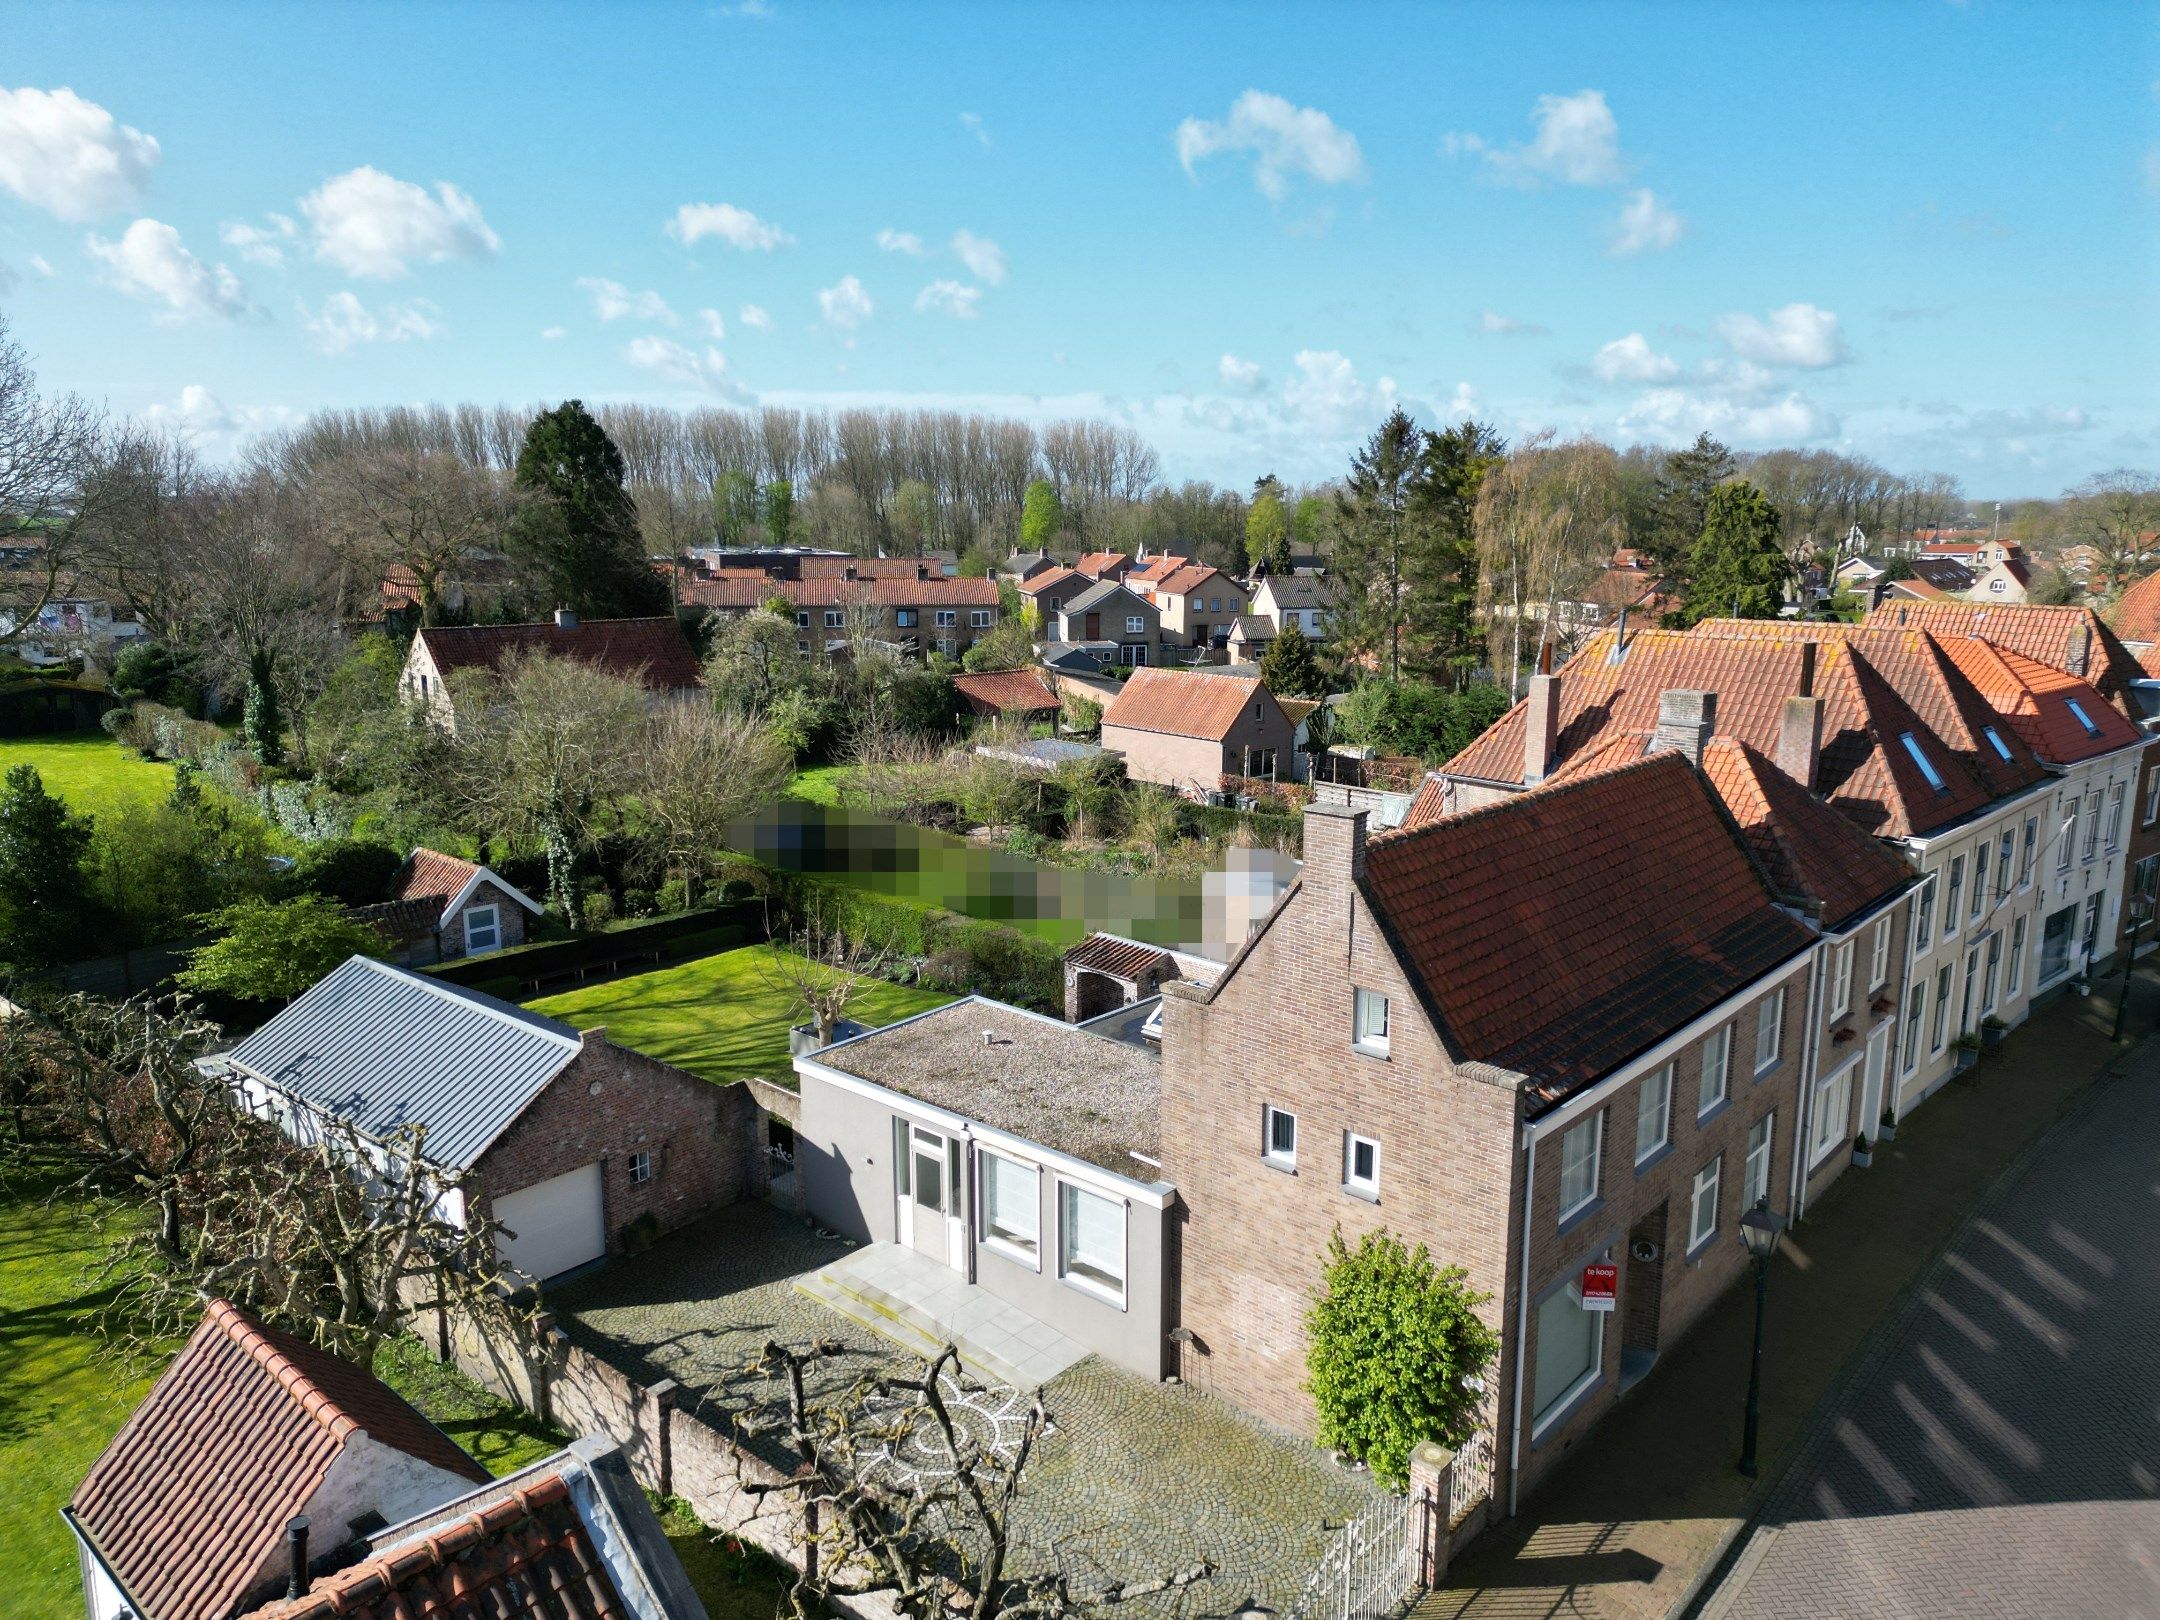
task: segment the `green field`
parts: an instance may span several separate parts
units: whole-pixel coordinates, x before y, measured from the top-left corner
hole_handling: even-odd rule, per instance
[[[48,1163],[9,1167],[0,1188],[0,1363],[0,1544],[10,1555],[1,1610],[12,1620],[74,1620],[82,1614],[82,1591],[73,1538],[58,1511],[162,1368],[162,1360],[124,1360],[107,1349],[87,1320],[102,1301],[94,1276],[107,1236],[70,1202],[52,1197],[64,1177]],[[429,1357],[414,1339],[395,1341],[378,1360],[377,1373],[493,1472],[506,1474],[561,1447],[564,1437]],[[714,1620],[771,1620],[782,1590],[779,1567],[754,1551],[734,1551],[720,1544],[678,1503],[659,1504],[664,1528]]]
[[[529,1002],[530,1009],[582,1029],[604,1025],[611,1040],[718,1082],[761,1076],[785,1085],[793,1083],[787,1033],[794,1014],[790,996],[764,967],[780,955],[771,945],[742,947],[672,967]],[[944,1004],[954,998],[937,992],[865,980],[865,988],[846,1015],[859,1022],[883,1025]]]
[[[100,734],[45,738],[0,739],[0,774],[21,763],[36,766],[47,790],[64,799],[74,811],[93,813],[127,802],[158,803],[169,794],[174,774],[170,764],[143,760],[125,751],[119,743]]]

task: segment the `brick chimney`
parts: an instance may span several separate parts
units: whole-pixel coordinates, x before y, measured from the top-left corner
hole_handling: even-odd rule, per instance
[[[1556,752],[1560,701],[1560,675],[1547,672],[1531,676],[1525,707],[1523,782],[1526,787],[1541,783],[1551,770]]]
[[[1303,823],[1303,860],[1301,880],[1307,891],[1322,891],[1335,896],[1347,911],[1348,897],[1364,873],[1368,811],[1344,805],[1312,804],[1305,808]]]
[[[1803,694],[1787,697],[1782,709],[1776,762],[1784,772],[1805,789],[1812,791],[1821,749],[1825,702],[1821,698]]]
[[[1702,766],[1703,752],[1715,729],[1716,697],[1715,693],[1674,689],[1661,693],[1658,720],[1649,751],[1676,750],[1682,752],[1697,769]]]
[[[2093,638],[2091,625],[2081,621],[2067,660],[2068,668],[2067,673],[2081,678],[2086,676],[2090,667],[2091,646]]]

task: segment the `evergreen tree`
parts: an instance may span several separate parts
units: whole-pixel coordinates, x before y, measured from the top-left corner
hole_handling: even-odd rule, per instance
[[[1246,514],[1246,554],[1248,565],[1253,571],[1286,577],[1291,571],[1290,529],[1288,516],[1278,492],[1269,488],[1257,496]]]
[[[1408,616],[1422,638],[1414,660],[1421,673],[1456,684],[1484,660],[1476,622],[1478,559],[1474,519],[1479,491],[1487,473],[1504,459],[1505,443],[1491,426],[1469,419],[1426,436],[1412,501],[1425,542],[1410,581]]]
[[[1338,533],[1331,557],[1329,578],[1334,598],[1329,619],[1331,637],[1346,657],[1374,661],[1390,680],[1399,677],[1410,585],[1424,560],[1426,525],[1414,496],[1424,451],[1424,436],[1410,417],[1398,407],[1354,458],[1346,489],[1337,498]]]
[[[1327,691],[1327,682],[1310,640],[1294,622],[1270,645],[1260,661],[1259,672],[1261,683],[1275,696],[1322,697]]]
[[[1720,485],[1709,494],[1705,525],[1689,556],[1690,575],[1683,614],[1688,624],[1710,617],[1777,618],[1793,570],[1780,542],[1781,524],[1776,508],[1760,490],[1745,480]]]
[[[641,540],[635,505],[625,486],[625,465],[621,452],[579,400],[571,400],[536,417],[529,428],[512,476],[525,498],[507,536],[511,549],[527,570],[526,590],[538,608],[565,607],[594,618],[635,617],[667,610],[668,584],[649,567]]]
[[[37,768],[24,763],[9,770],[0,789],[0,961],[21,969],[36,969],[86,954],[89,914],[82,862],[90,841],[90,826],[45,789]]]
[[[276,766],[282,762],[283,723],[275,684],[272,656],[266,649],[258,649],[250,656],[243,711],[243,734],[251,750],[264,766]]]
[[[1707,432],[1701,432],[1690,448],[1669,454],[1656,485],[1654,527],[1643,541],[1659,567],[1668,568],[1683,564],[1706,526],[1712,492],[1735,476],[1738,468],[1730,449]]]
[[[786,547],[791,543],[795,513],[795,502],[792,481],[782,479],[773,481],[765,487],[763,499],[766,542],[772,547]]]
[[[1024,493],[1019,538],[1022,551],[1045,552],[1056,543],[1065,521],[1061,498],[1054,484],[1046,480],[1037,480],[1027,486]]]

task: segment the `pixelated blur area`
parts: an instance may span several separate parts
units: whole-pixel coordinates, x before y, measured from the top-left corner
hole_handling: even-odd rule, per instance
[[[1226,958],[1242,942],[1249,925],[1264,915],[1295,869],[1295,862],[1265,850],[1230,850],[1225,867],[1198,879],[1138,876],[1044,866],[999,848],[982,846],[932,829],[785,798],[740,827],[729,842],[770,865],[1006,924],[1061,944],[1071,944],[1098,930]]]

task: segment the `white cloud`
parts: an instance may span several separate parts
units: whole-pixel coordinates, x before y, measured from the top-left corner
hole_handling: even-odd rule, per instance
[[[49,261],[41,254],[34,253],[29,256],[28,262],[33,270],[42,277],[49,279],[54,277],[57,273]]]
[[[1190,177],[1198,160],[1222,152],[1248,153],[1253,157],[1255,184],[1264,195],[1278,199],[1285,194],[1292,176],[1302,175],[1326,186],[1362,182],[1367,173],[1358,140],[1319,109],[1298,107],[1279,95],[1247,88],[1231,106],[1227,120],[1217,122],[1188,117],[1175,129],[1177,157]]]
[[[194,442],[205,455],[218,461],[230,458],[247,436],[286,426],[297,420],[298,413],[285,406],[228,408],[214,393],[200,384],[186,385],[174,401],[153,403],[138,414],[146,424],[179,432]]]
[[[559,341],[567,335],[567,329],[559,325],[544,328],[539,335],[543,341]]]
[[[238,221],[223,222],[219,228],[219,240],[236,250],[243,259],[270,269],[281,270],[285,267],[285,248],[297,235],[297,226],[289,216],[273,212],[266,216],[267,224],[260,226]]]
[[[604,323],[625,319],[676,325],[680,319],[660,294],[651,290],[633,292],[622,283],[606,278],[586,276],[577,278],[575,285],[591,299],[595,315]]]
[[[1656,353],[1642,333],[1638,332],[1604,344],[1592,360],[1592,369],[1601,378],[1609,382],[1646,382],[1667,380],[1677,375],[1679,367],[1670,357]]]
[[[980,115],[972,112],[961,112],[958,116],[958,120],[963,128],[973,135],[982,146],[987,149],[992,147],[993,143]]]
[[[1623,257],[1669,248],[1678,241],[1684,230],[1684,221],[1678,213],[1659,201],[1652,191],[1646,188],[1632,191],[1613,224],[1608,239],[1608,253]]]
[[[1549,334],[1549,328],[1508,316],[1486,309],[1481,312],[1477,325],[1479,332],[1495,335],[1543,336]]]
[[[1443,413],[1448,421],[1466,420],[1476,417],[1480,410],[1480,400],[1475,390],[1467,380],[1458,383]]]
[[[852,331],[868,319],[874,311],[874,304],[858,278],[851,274],[844,276],[836,285],[818,291],[817,298],[825,322],[841,331]]]
[[[1241,392],[1256,391],[1264,382],[1262,367],[1258,362],[1244,359],[1226,351],[1218,363],[1218,374],[1224,385]]]
[[[1795,391],[1760,404],[1673,388],[1646,390],[1620,417],[1617,425],[1620,433],[1665,442],[1682,442],[1705,430],[1732,442],[1744,444],[1784,444],[1822,440],[1838,432],[1838,420]]]
[[[1766,319],[1743,313],[1724,315],[1714,323],[1715,329],[1737,357],[1763,365],[1815,369],[1838,365],[1849,358],[1836,315],[1809,303],[1793,303],[1770,312]]]
[[[665,227],[666,233],[688,247],[710,236],[742,251],[767,251],[794,243],[795,238],[786,231],[746,210],[731,204],[683,204]]]
[[[974,318],[979,312],[982,289],[944,278],[926,285],[917,296],[914,307],[919,311],[937,311],[959,318]]]
[[[242,284],[224,264],[207,265],[186,248],[177,229],[154,219],[138,219],[114,242],[91,235],[85,244],[107,283],[128,296],[164,306],[166,319],[180,319],[207,315],[233,320],[251,312]]]
[[[738,318],[743,326],[760,331],[771,331],[774,326],[773,318],[768,310],[754,303],[745,303],[739,309]]]
[[[727,376],[727,362],[719,349],[707,346],[701,354],[678,342],[655,335],[645,335],[632,340],[622,351],[624,359],[639,369],[719,395],[739,400],[748,398],[747,392]]]
[[[1003,249],[994,241],[964,229],[955,232],[950,244],[952,250],[973,275],[992,286],[1002,285],[1007,278],[1007,260]]]
[[[714,339],[724,339],[726,335],[726,322],[721,312],[714,308],[706,307],[698,311],[699,323],[707,336]]]
[[[84,222],[137,203],[146,189],[150,170],[161,160],[159,142],[139,130],[118,123],[104,107],[80,98],[70,89],[45,90],[29,87],[0,91],[0,187],[67,222]]]
[[[1300,350],[1293,359],[1294,370],[1283,386],[1282,399],[1294,418],[1315,433],[1335,434],[1347,431],[1367,431],[1394,406],[1399,396],[1394,379],[1383,376],[1370,387],[1360,380],[1351,361],[1339,351]]]
[[[875,245],[882,251],[902,253],[920,258],[925,252],[924,242],[918,234],[885,227],[878,231],[875,238]]]
[[[437,182],[433,195],[417,184],[401,180],[370,166],[361,166],[331,179],[300,201],[300,209],[313,228],[315,257],[353,276],[392,279],[407,275],[414,266],[459,258],[485,258],[494,254],[501,244],[472,197],[449,182]]]
[[[1548,182],[1596,186],[1617,184],[1626,172],[1618,147],[1617,123],[1602,91],[1587,88],[1572,95],[1542,95],[1531,112],[1537,131],[1528,143],[1496,148],[1475,134],[1451,133],[1445,143],[1448,153],[1482,156],[1494,177],[1510,184],[1532,186]]]
[[[445,329],[436,306],[421,298],[385,306],[379,311],[370,311],[352,291],[346,290],[329,295],[318,312],[301,305],[304,324],[319,348],[328,355],[342,353],[357,345],[384,342],[426,341],[443,335]]]

